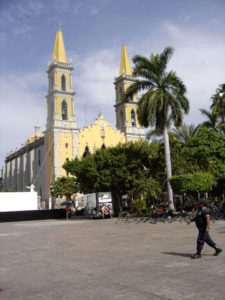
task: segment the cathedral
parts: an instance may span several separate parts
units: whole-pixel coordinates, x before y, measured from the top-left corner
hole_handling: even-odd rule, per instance
[[[14,191],[27,191],[27,187],[34,186],[41,200],[42,206],[47,208],[49,201],[50,187],[58,177],[67,176],[66,172],[62,167],[65,162],[76,157],[80,158],[93,153],[98,149],[116,146],[116,144],[145,139],[144,129],[140,125],[137,118],[137,107],[138,95],[136,95],[127,103],[122,103],[122,95],[131,84],[138,79],[132,76],[132,72],[128,56],[126,46],[122,46],[119,76],[115,78],[115,99],[116,127],[114,129],[104,117],[101,105],[99,113],[94,123],[87,127],[81,129],[77,126],[74,108],[74,98],[75,94],[72,84],[72,77],[73,65],[71,60],[67,60],[62,31],[59,29],[57,32],[51,62],[49,62],[47,72],[48,76],[47,107],[47,119],[45,132],[41,133],[39,124],[35,125],[35,130],[34,134],[30,136],[22,147],[6,157],[2,172],[3,186],[3,191],[13,190]]]

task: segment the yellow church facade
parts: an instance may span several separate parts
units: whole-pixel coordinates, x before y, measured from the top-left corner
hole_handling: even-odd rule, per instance
[[[34,184],[39,195],[44,202],[48,203],[49,193],[50,187],[58,177],[67,176],[66,172],[62,167],[67,160],[71,160],[77,157],[80,159],[84,156],[94,153],[97,149],[111,147],[130,141],[136,141],[145,138],[144,130],[140,125],[137,118],[137,95],[127,103],[122,103],[122,95],[130,85],[137,80],[132,73],[126,47],[123,44],[122,49],[119,76],[114,80],[116,98],[115,102],[116,126],[114,129],[104,117],[102,105],[100,107],[99,114],[94,123],[82,129],[77,127],[74,106],[74,100],[75,94],[72,84],[72,75],[73,67],[72,62],[67,60],[62,31],[59,29],[57,32],[51,61],[48,65],[47,73],[48,75],[47,109],[47,115],[46,130],[41,134],[37,125],[35,128],[35,133],[28,139],[26,144],[20,149],[6,157],[3,169],[3,191],[10,189],[17,191],[25,191],[25,185]],[[32,166],[36,166],[34,171]]]

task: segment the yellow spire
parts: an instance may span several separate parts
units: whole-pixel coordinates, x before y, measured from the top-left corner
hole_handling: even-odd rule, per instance
[[[127,50],[125,45],[123,45],[122,48],[121,58],[120,69],[120,76],[124,74],[125,75],[132,75],[132,72],[128,56]]]
[[[56,34],[55,44],[54,45],[54,49],[52,57],[52,62],[53,62],[55,58],[58,62],[68,63],[67,62],[66,54],[65,50],[63,36],[59,25],[59,28]]]

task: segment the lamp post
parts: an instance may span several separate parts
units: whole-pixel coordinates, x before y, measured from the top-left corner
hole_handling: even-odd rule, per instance
[[[51,198],[50,199],[50,203],[49,203],[51,207],[48,208],[54,209],[54,200],[53,196],[54,192],[54,187],[52,183],[50,186],[50,192]]]

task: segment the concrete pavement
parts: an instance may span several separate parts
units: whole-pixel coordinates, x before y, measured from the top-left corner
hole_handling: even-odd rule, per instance
[[[1,255],[0,280],[0,299],[20,300],[31,299],[55,299],[98,300],[107,299],[118,300],[122,299],[133,300],[203,299],[210,299],[225,300],[224,285],[225,271],[225,221],[218,221],[211,226],[211,236],[224,250],[218,257],[212,256],[214,250],[205,245],[201,259],[191,260],[190,255],[195,252],[196,245],[197,231],[194,224],[187,225],[183,222],[149,224],[138,219],[127,222],[116,218],[105,220],[54,220],[0,223],[0,251]]]

